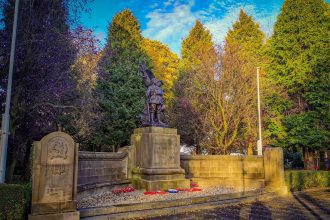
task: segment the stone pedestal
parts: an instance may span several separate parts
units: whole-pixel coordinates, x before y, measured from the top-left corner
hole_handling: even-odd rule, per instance
[[[61,132],[54,132],[44,137],[40,142],[34,142],[32,184],[32,202],[31,209],[32,213],[29,216],[29,220],[53,219],[60,220],[79,220],[79,212],[76,211],[76,204],[75,200],[77,189],[77,178],[78,146],[68,134]]]
[[[282,148],[277,147],[275,148],[266,148],[265,152],[264,153],[264,162],[265,176],[265,180],[266,188],[277,193],[282,195],[286,195],[288,193],[288,189],[285,183],[284,174],[284,167],[283,152]]]
[[[177,129],[156,127],[146,127],[142,128],[134,129],[134,133],[131,138],[131,143],[135,150],[135,162],[134,160],[135,167],[133,170],[133,184],[138,188],[146,189],[147,191],[154,190],[166,190],[170,188],[189,188],[190,184],[189,180],[185,178],[185,171],[180,166],[180,137],[177,133]]]

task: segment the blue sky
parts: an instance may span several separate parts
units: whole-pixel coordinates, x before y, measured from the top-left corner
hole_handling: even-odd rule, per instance
[[[175,53],[180,54],[181,43],[182,39],[186,37],[197,19],[200,19],[205,26],[212,32],[214,43],[222,43],[227,31],[237,19],[240,8],[246,10],[248,14],[253,16],[256,21],[260,23],[262,29],[269,37],[272,33],[273,25],[280,10],[284,0],[246,0],[244,1],[236,0],[146,0],[96,0],[89,4],[91,12],[83,14],[81,18],[83,25],[93,29],[96,35],[103,43],[106,41],[108,24],[112,19],[115,14],[126,8],[130,9],[140,22],[143,36],[151,39],[158,40],[168,45]]]
[[[101,41],[104,45],[107,35],[107,28],[114,15],[126,8],[130,9],[140,22],[143,36],[152,39],[157,40],[169,46],[173,52],[180,54],[181,43],[182,39],[186,37],[197,19],[200,19],[205,26],[212,32],[214,43],[221,43],[227,31],[237,19],[240,8],[243,8],[248,14],[253,16],[257,22],[259,22],[263,31],[269,36],[272,34],[273,25],[280,10],[284,0],[191,0],[95,0],[89,4],[90,12],[82,14],[81,20],[83,25],[94,30],[95,34]]]

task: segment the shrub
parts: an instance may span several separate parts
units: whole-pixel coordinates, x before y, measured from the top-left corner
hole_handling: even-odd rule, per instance
[[[287,170],[289,171],[285,171],[285,180],[287,185],[291,191],[298,191],[310,188],[317,187],[329,187],[330,185],[330,172],[328,171],[320,171],[300,170]]]
[[[20,185],[18,184],[0,184],[0,220],[16,220],[27,219],[27,214],[28,216],[31,200],[31,185],[29,184]]]
[[[304,167],[303,156],[301,152],[294,151],[286,149],[284,149],[285,169],[297,169],[302,168]]]

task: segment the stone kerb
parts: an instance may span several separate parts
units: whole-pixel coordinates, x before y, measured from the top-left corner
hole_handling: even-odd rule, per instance
[[[42,138],[41,141],[34,142],[34,156],[32,176],[32,212],[28,219],[34,220],[45,219],[73,219],[79,219],[79,214],[76,210],[77,179],[78,169],[77,163],[78,161],[78,144],[75,143],[71,136],[63,132],[58,131],[49,134]]]

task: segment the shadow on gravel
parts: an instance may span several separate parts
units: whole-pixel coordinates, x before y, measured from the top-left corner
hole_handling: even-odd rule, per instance
[[[268,220],[272,219],[272,214],[270,210],[260,202],[256,202],[252,204],[250,213],[249,218],[251,220]]]
[[[323,211],[324,212],[328,214],[329,216],[330,214],[330,207],[328,207],[321,203],[321,201],[316,199],[305,193],[301,193],[299,196],[306,200]]]
[[[318,219],[322,219],[321,216],[320,216],[313,210],[304,202],[296,195],[294,194],[292,194],[296,201],[298,202],[307,210],[314,216]]]
[[[197,211],[174,215],[149,218],[146,219],[150,220],[207,220],[238,220],[242,219],[257,220],[268,220],[272,219],[272,214],[270,210],[264,205],[260,202],[256,202],[251,204],[241,204],[224,207],[221,207],[213,209]]]

